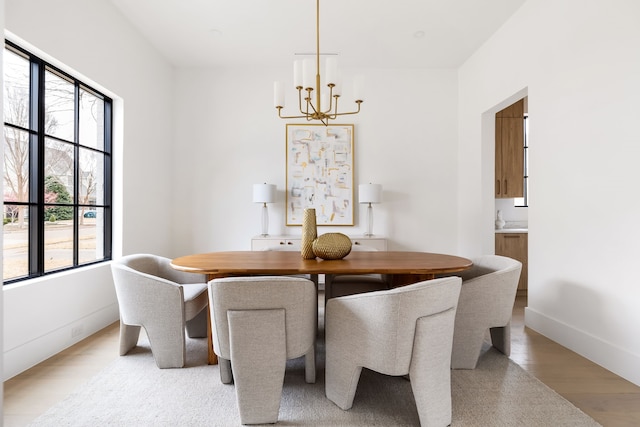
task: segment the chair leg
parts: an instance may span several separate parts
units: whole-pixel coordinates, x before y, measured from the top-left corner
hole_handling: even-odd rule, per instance
[[[227,312],[229,327],[230,352],[238,406],[242,424],[268,424],[277,422],[282,392],[286,362],[285,309],[272,309],[270,310],[236,310]]]
[[[496,327],[490,328],[490,332],[492,344],[496,349],[506,355],[506,356],[510,356],[511,342],[511,336],[510,332],[511,328],[511,323],[509,320],[509,323],[503,327]]]
[[[352,406],[361,373],[362,367],[348,362],[347,358],[335,354],[335,352],[327,348],[326,354],[325,373],[325,396],[343,410],[349,410]]]
[[[208,307],[206,307],[198,313],[195,317],[190,320],[186,322],[187,335],[191,338],[202,338],[207,337],[207,313]]]
[[[451,365],[451,369],[475,369],[478,361],[484,340],[486,329],[479,327],[467,326],[465,330],[458,328],[454,330],[454,334],[452,350]]]
[[[413,353],[409,370],[411,384],[420,420],[421,426],[446,426],[452,423],[451,378],[451,371],[450,367],[453,329],[455,317],[455,309],[450,310],[430,316],[419,318],[416,323]],[[451,332],[447,336],[447,331]]]
[[[119,342],[120,346],[119,351],[120,356],[126,355],[130,350],[134,348],[137,344],[141,327],[140,326],[128,325],[122,322],[122,319],[120,322],[120,327]]]
[[[220,357],[218,357],[218,362],[220,373],[221,382],[224,384],[230,384],[233,380],[233,376],[231,366],[231,361]]]
[[[176,325],[172,328],[168,328],[167,325],[144,325],[146,331],[148,336],[152,352],[157,365],[160,369],[173,368],[183,368],[186,359],[185,336],[184,325]]]
[[[315,356],[316,349],[314,344],[307,354],[305,354],[305,379],[306,383],[316,383],[316,354]]]

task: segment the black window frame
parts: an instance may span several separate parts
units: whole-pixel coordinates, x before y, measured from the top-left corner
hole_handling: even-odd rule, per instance
[[[27,59],[30,63],[29,118],[28,129],[3,121],[5,127],[9,127],[29,133],[29,202],[4,202],[12,206],[27,207],[29,216],[28,231],[28,275],[3,280],[3,285],[19,282],[112,260],[113,233],[112,229],[113,145],[113,100],[108,96],[15,43],[6,39],[5,48]],[[45,75],[47,71],[52,72],[74,84],[74,132],[73,141],[57,139],[73,146],[73,164],[74,186],[73,203],[62,205],[47,203],[46,206],[71,206],[73,210],[73,256],[72,265],[45,271],[45,139],[57,140],[56,136],[45,134]],[[100,149],[79,144],[79,96],[80,90],[87,91],[104,101],[104,146]],[[102,258],[79,263],[79,212],[83,209],[101,208],[103,212],[102,225],[103,237]],[[103,203],[84,204],[79,202],[80,182],[80,148],[103,155]]]

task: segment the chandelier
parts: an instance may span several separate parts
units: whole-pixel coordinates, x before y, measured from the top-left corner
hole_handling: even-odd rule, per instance
[[[274,104],[278,111],[278,116],[283,119],[292,119],[303,118],[309,121],[318,120],[327,127],[330,120],[334,120],[339,116],[359,114],[362,101],[361,86],[358,81],[354,86],[354,94],[357,110],[350,112],[338,112],[338,101],[341,95],[341,90],[338,78],[337,58],[329,56],[326,60],[326,75],[322,79],[320,73],[320,47],[319,14],[319,0],[316,0],[316,42],[315,65],[312,58],[294,61],[294,85],[298,93],[300,115],[282,116],[282,110],[284,106],[284,88],[280,82],[274,82]],[[323,85],[328,88],[322,93],[321,80],[325,80]]]

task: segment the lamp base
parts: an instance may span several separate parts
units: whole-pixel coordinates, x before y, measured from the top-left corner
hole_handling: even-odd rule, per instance
[[[372,207],[371,203],[369,203],[367,209],[367,230],[364,235],[369,237],[374,235],[373,234],[373,214]]]
[[[265,203],[264,203],[262,208],[262,212],[261,225],[262,231],[261,236],[265,237],[268,236],[268,227],[269,223],[268,212],[267,204]]]

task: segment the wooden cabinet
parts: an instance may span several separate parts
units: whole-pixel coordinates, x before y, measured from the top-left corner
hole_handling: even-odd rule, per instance
[[[524,98],[497,113],[495,119],[495,198],[508,198],[523,197],[524,193]]]
[[[528,279],[528,233],[495,233],[495,254],[505,256],[518,260],[522,263],[522,269],[518,287],[518,295],[527,295]]]
[[[255,251],[264,250],[273,247],[289,247],[293,250],[300,250],[301,244],[301,237],[297,236],[257,236],[251,239],[251,250]],[[387,239],[378,237],[354,237],[350,236],[353,245],[358,245],[364,247],[369,247],[379,251],[387,251]]]

